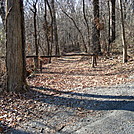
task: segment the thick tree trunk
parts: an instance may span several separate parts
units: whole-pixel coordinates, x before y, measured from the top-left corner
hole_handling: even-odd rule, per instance
[[[53,17],[53,26],[54,38],[55,50],[55,54],[58,55],[60,54],[60,50],[59,46],[58,39],[57,27],[56,18],[55,5],[55,1],[53,0],[51,0],[52,13]]]
[[[6,50],[7,48],[6,57],[7,75],[7,91],[16,92],[22,92],[26,90],[27,89],[26,85],[25,76],[25,44],[24,29],[24,25],[23,6],[23,0],[16,1],[14,0],[7,0],[7,7],[6,9],[7,13],[6,24],[6,39],[7,37],[6,44]]]
[[[92,59],[92,66],[93,68],[96,64],[97,66],[97,62],[96,59],[97,55],[100,55],[101,53],[100,38],[100,31],[97,27],[97,23],[99,23],[99,0],[93,0],[93,12],[94,18],[93,22],[92,35],[92,46],[91,47],[93,55],[94,55]]]
[[[45,3],[45,7],[44,20],[44,28],[45,34],[47,45],[47,55],[50,56],[50,51],[51,53],[50,47],[51,49],[50,44],[49,40],[50,41],[49,39],[50,33],[49,31],[50,31],[48,27],[49,27],[47,19],[47,1],[46,0],[44,1]]]
[[[51,37],[49,41],[50,41],[50,54],[49,55],[51,56],[53,51],[54,35],[54,31],[53,22],[54,21],[52,9],[48,1],[49,0],[46,0],[50,13],[51,18],[50,31],[49,29],[50,37]],[[58,47],[57,47],[58,51],[55,52],[59,54],[60,54],[60,50],[59,45],[58,43],[56,46],[58,45]],[[51,63],[51,57],[49,59],[49,63]],[[57,44],[58,42],[58,33],[57,35]],[[57,31],[57,23],[56,25],[56,31]],[[56,21],[56,16],[55,18],[55,23]],[[57,33],[57,32],[56,32],[56,33]]]
[[[94,54],[97,55],[100,53],[101,53],[100,38],[100,30],[98,29],[97,28],[96,22],[99,21],[99,0],[95,0],[93,1],[94,9],[94,19],[93,26],[92,37],[93,51]]]

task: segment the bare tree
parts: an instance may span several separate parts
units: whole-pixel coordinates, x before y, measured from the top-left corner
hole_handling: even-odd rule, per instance
[[[45,0],[44,3],[45,3],[45,7],[44,20],[44,28],[45,34],[47,45],[47,55],[50,55],[50,46],[49,37],[51,33],[50,32],[50,27],[49,29],[50,25],[48,24],[47,17],[47,0]]]
[[[26,71],[25,70],[25,42],[24,29],[24,25],[23,6],[23,0],[16,1],[12,0],[7,0],[6,10],[7,14],[6,21],[6,39],[7,37],[6,48],[7,49],[6,56],[7,74],[7,91],[16,92],[22,92],[26,90],[27,88],[25,78]]]
[[[85,0],[83,0],[83,14],[86,25],[87,29],[88,37],[88,45],[90,49],[90,32],[89,27],[88,20],[86,16],[85,9]]]
[[[37,34],[39,41],[39,54],[47,55],[56,54],[59,47],[61,53],[62,52],[80,52],[85,51],[85,52],[89,51],[88,47],[90,42],[90,53],[92,51],[93,41],[89,41],[92,37],[92,20],[94,20],[93,11],[93,6],[94,8],[92,1],[86,0],[72,0],[38,0],[37,9]],[[116,0],[105,0],[107,1],[100,0],[99,3],[100,10],[98,22],[93,21],[94,25],[98,31],[97,35],[100,32],[100,41],[100,45],[98,43],[98,47],[93,49],[98,49],[106,54],[107,54],[113,51],[120,51],[120,44],[115,42],[116,41],[120,41],[119,38],[121,32],[120,25],[120,20],[114,18],[118,18],[120,13],[118,9],[119,9],[117,4],[118,4]],[[125,11],[126,17],[125,21],[126,35],[126,40],[130,40],[132,41],[128,43],[132,46],[132,42],[133,30],[129,30],[133,28],[133,20],[131,16],[133,15],[132,4],[132,0],[124,0],[125,4],[125,7],[123,7],[123,11],[126,7]],[[34,37],[34,30],[33,15],[29,9],[28,10],[24,10],[27,12],[26,17],[27,35],[28,43],[30,43],[32,47],[32,51],[30,51],[30,55],[34,54],[35,49],[34,42],[35,44]],[[54,32],[54,24],[53,9],[55,10],[56,30],[58,32]],[[55,40],[56,34],[54,33],[57,33],[58,37],[58,46],[56,49]],[[101,32],[99,31],[101,30],[97,24],[101,24],[102,22],[104,28]],[[46,26],[47,24],[48,29],[46,28],[43,29],[43,25],[47,22]],[[46,30],[45,32],[48,30],[47,34],[48,38],[47,40],[45,33],[44,35],[44,29]],[[45,21],[44,16],[46,11],[46,20],[48,21]],[[47,11],[45,8],[45,3],[46,1]],[[30,3],[31,3],[36,0],[31,0]],[[114,44],[112,47],[112,39]],[[26,7],[29,8],[33,5]],[[114,40],[116,36],[117,40]],[[113,9],[112,6],[112,2],[113,4]],[[115,26],[115,22],[116,20],[116,24]],[[119,47],[115,46],[118,45]],[[101,44],[101,48],[99,48],[100,47]]]
[[[62,12],[71,20],[79,33],[81,37],[83,44],[86,53],[87,52],[87,47],[84,40],[84,37],[80,29],[79,29],[79,27],[77,26],[77,24],[73,18],[73,17],[70,16],[69,14],[67,14],[67,12],[63,10],[63,8],[61,7]],[[59,2],[58,2],[59,3]],[[60,5],[60,4],[59,5]]]
[[[60,49],[59,51],[60,47],[59,49],[58,37],[57,28],[56,17],[55,4],[55,0],[51,0],[52,13],[53,21],[53,26],[54,38],[55,50],[55,54],[58,55],[60,54]]]
[[[33,1],[31,9],[32,13],[33,11],[34,18],[33,16],[34,26],[34,36],[35,50],[37,58],[36,56],[35,60],[35,70],[36,72],[39,66],[38,64],[39,50],[38,44],[37,33],[37,6],[38,0],[34,0],[36,1]]]
[[[97,65],[97,61],[95,60],[97,60],[97,56],[101,54],[100,38],[100,30],[97,24],[99,24],[99,0],[93,0],[93,16],[94,14],[93,24],[92,39],[92,47],[91,45],[92,49],[93,56],[92,59],[92,67],[96,67],[94,66]]]
[[[110,4],[109,0],[107,1],[108,11],[108,18],[109,16],[108,21],[108,43],[107,52],[109,56],[110,54],[110,45],[111,41],[110,36],[110,18],[111,20],[110,13]]]
[[[116,22],[115,17],[115,8],[116,0],[111,0],[112,8],[112,31],[111,44],[114,40],[115,42],[116,35],[116,31],[115,27],[116,23],[115,20]]]
[[[122,35],[122,39],[123,53],[123,63],[127,62],[127,46],[126,41],[125,32],[124,19],[123,9],[122,4],[122,0],[119,0],[120,5],[119,3],[120,7],[121,21],[121,25]]]
[[[0,16],[1,16],[4,27],[5,27],[5,13],[6,15],[5,10],[5,0],[1,0],[0,3]]]

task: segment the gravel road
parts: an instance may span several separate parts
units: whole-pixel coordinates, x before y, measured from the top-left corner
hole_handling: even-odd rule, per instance
[[[40,118],[32,119],[26,122],[22,122],[15,130],[8,132],[8,134],[42,134],[40,133],[47,134],[133,134],[134,132],[134,82],[131,83],[128,83],[120,85],[116,85],[111,87],[102,87],[96,88],[92,87],[83,89],[79,88],[74,89],[70,92],[65,91],[60,93],[53,96],[47,96],[40,100],[44,105],[39,109],[45,111]],[[129,78],[133,79],[134,77],[132,76]],[[46,111],[47,108],[47,113]]]

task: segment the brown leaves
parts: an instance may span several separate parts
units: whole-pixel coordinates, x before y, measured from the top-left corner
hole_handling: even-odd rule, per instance
[[[37,116],[35,110],[35,109],[39,107],[39,105],[36,100],[30,99],[30,98],[34,96],[33,93],[31,97],[30,93],[17,95],[18,94],[10,94],[4,93],[6,94],[1,95],[0,100],[0,106],[1,104],[0,111],[0,123],[4,124],[5,125],[9,128],[12,127],[12,128],[18,126],[20,122],[27,120],[36,116]],[[2,129],[1,131],[3,131]]]
[[[4,132],[4,128],[0,126],[0,133],[3,133]]]
[[[5,125],[9,127],[15,127],[20,124],[20,122],[35,118],[42,118],[42,113],[44,113],[48,114],[51,108],[52,107],[48,108],[47,104],[42,102],[38,101],[46,96],[58,96],[62,95],[62,93],[76,92],[76,91],[71,90],[77,88],[77,92],[84,90],[83,89],[83,88],[92,87],[96,87],[109,86],[117,84],[126,83],[124,82],[134,81],[134,79],[129,79],[129,76],[134,73],[133,65],[133,61],[127,62],[129,63],[123,64],[118,62],[119,59],[107,60],[101,59],[98,61],[98,65],[96,68],[92,68],[90,64],[90,59],[84,60],[78,60],[82,58],[80,57],[76,57],[71,59],[71,56],[68,61],[68,59],[61,58],[63,59],[56,60],[50,64],[44,66],[43,73],[38,74],[37,73],[35,77],[28,79],[28,83],[32,86],[34,86],[48,88],[48,90],[40,90],[40,94],[41,93],[45,94],[43,95],[36,94],[36,90],[32,91],[34,92],[29,92],[25,94],[12,94],[4,93],[6,94],[0,96],[0,122]],[[87,114],[88,113],[93,113],[93,111],[89,111],[83,112],[83,109],[80,108],[76,110],[78,110],[78,114],[79,116],[83,116]],[[4,130],[0,127],[0,132]]]
[[[44,73],[38,75],[34,78],[29,81],[30,85],[35,86],[41,86],[58,90],[65,90],[75,88],[83,88],[95,86],[96,87],[104,86],[108,86],[122,83],[130,81],[128,78],[130,74],[130,73],[134,72],[133,67],[133,63],[129,62],[127,63],[129,64],[123,64],[118,61],[120,57],[117,59],[110,60],[110,59],[105,60],[101,58],[97,67],[93,69],[92,67],[91,69],[90,59],[89,59],[82,61],[80,56],[78,57],[73,57],[61,58],[58,60],[51,63],[53,64],[46,65],[43,67],[47,68],[43,70]]]

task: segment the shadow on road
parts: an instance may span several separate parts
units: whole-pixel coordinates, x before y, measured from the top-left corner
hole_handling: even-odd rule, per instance
[[[5,124],[1,123],[1,120],[0,123],[0,134],[31,134],[33,133],[29,132],[30,133],[23,131],[15,129],[11,127],[6,126]]]
[[[90,94],[78,93],[72,92],[58,91],[54,89],[50,89],[41,87],[31,87],[38,90],[34,91],[35,92],[43,96],[43,95],[48,97],[44,98],[37,98],[37,100],[53,105],[63,106],[76,108],[80,108],[88,110],[123,110],[134,111],[134,96],[121,96],[104,95]],[[55,92],[55,94],[53,95],[51,95],[39,92],[41,91],[41,90],[53,92]],[[64,97],[60,95],[62,94],[67,94],[72,96],[70,97]],[[123,107],[127,104],[130,104],[131,103],[130,107]]]

